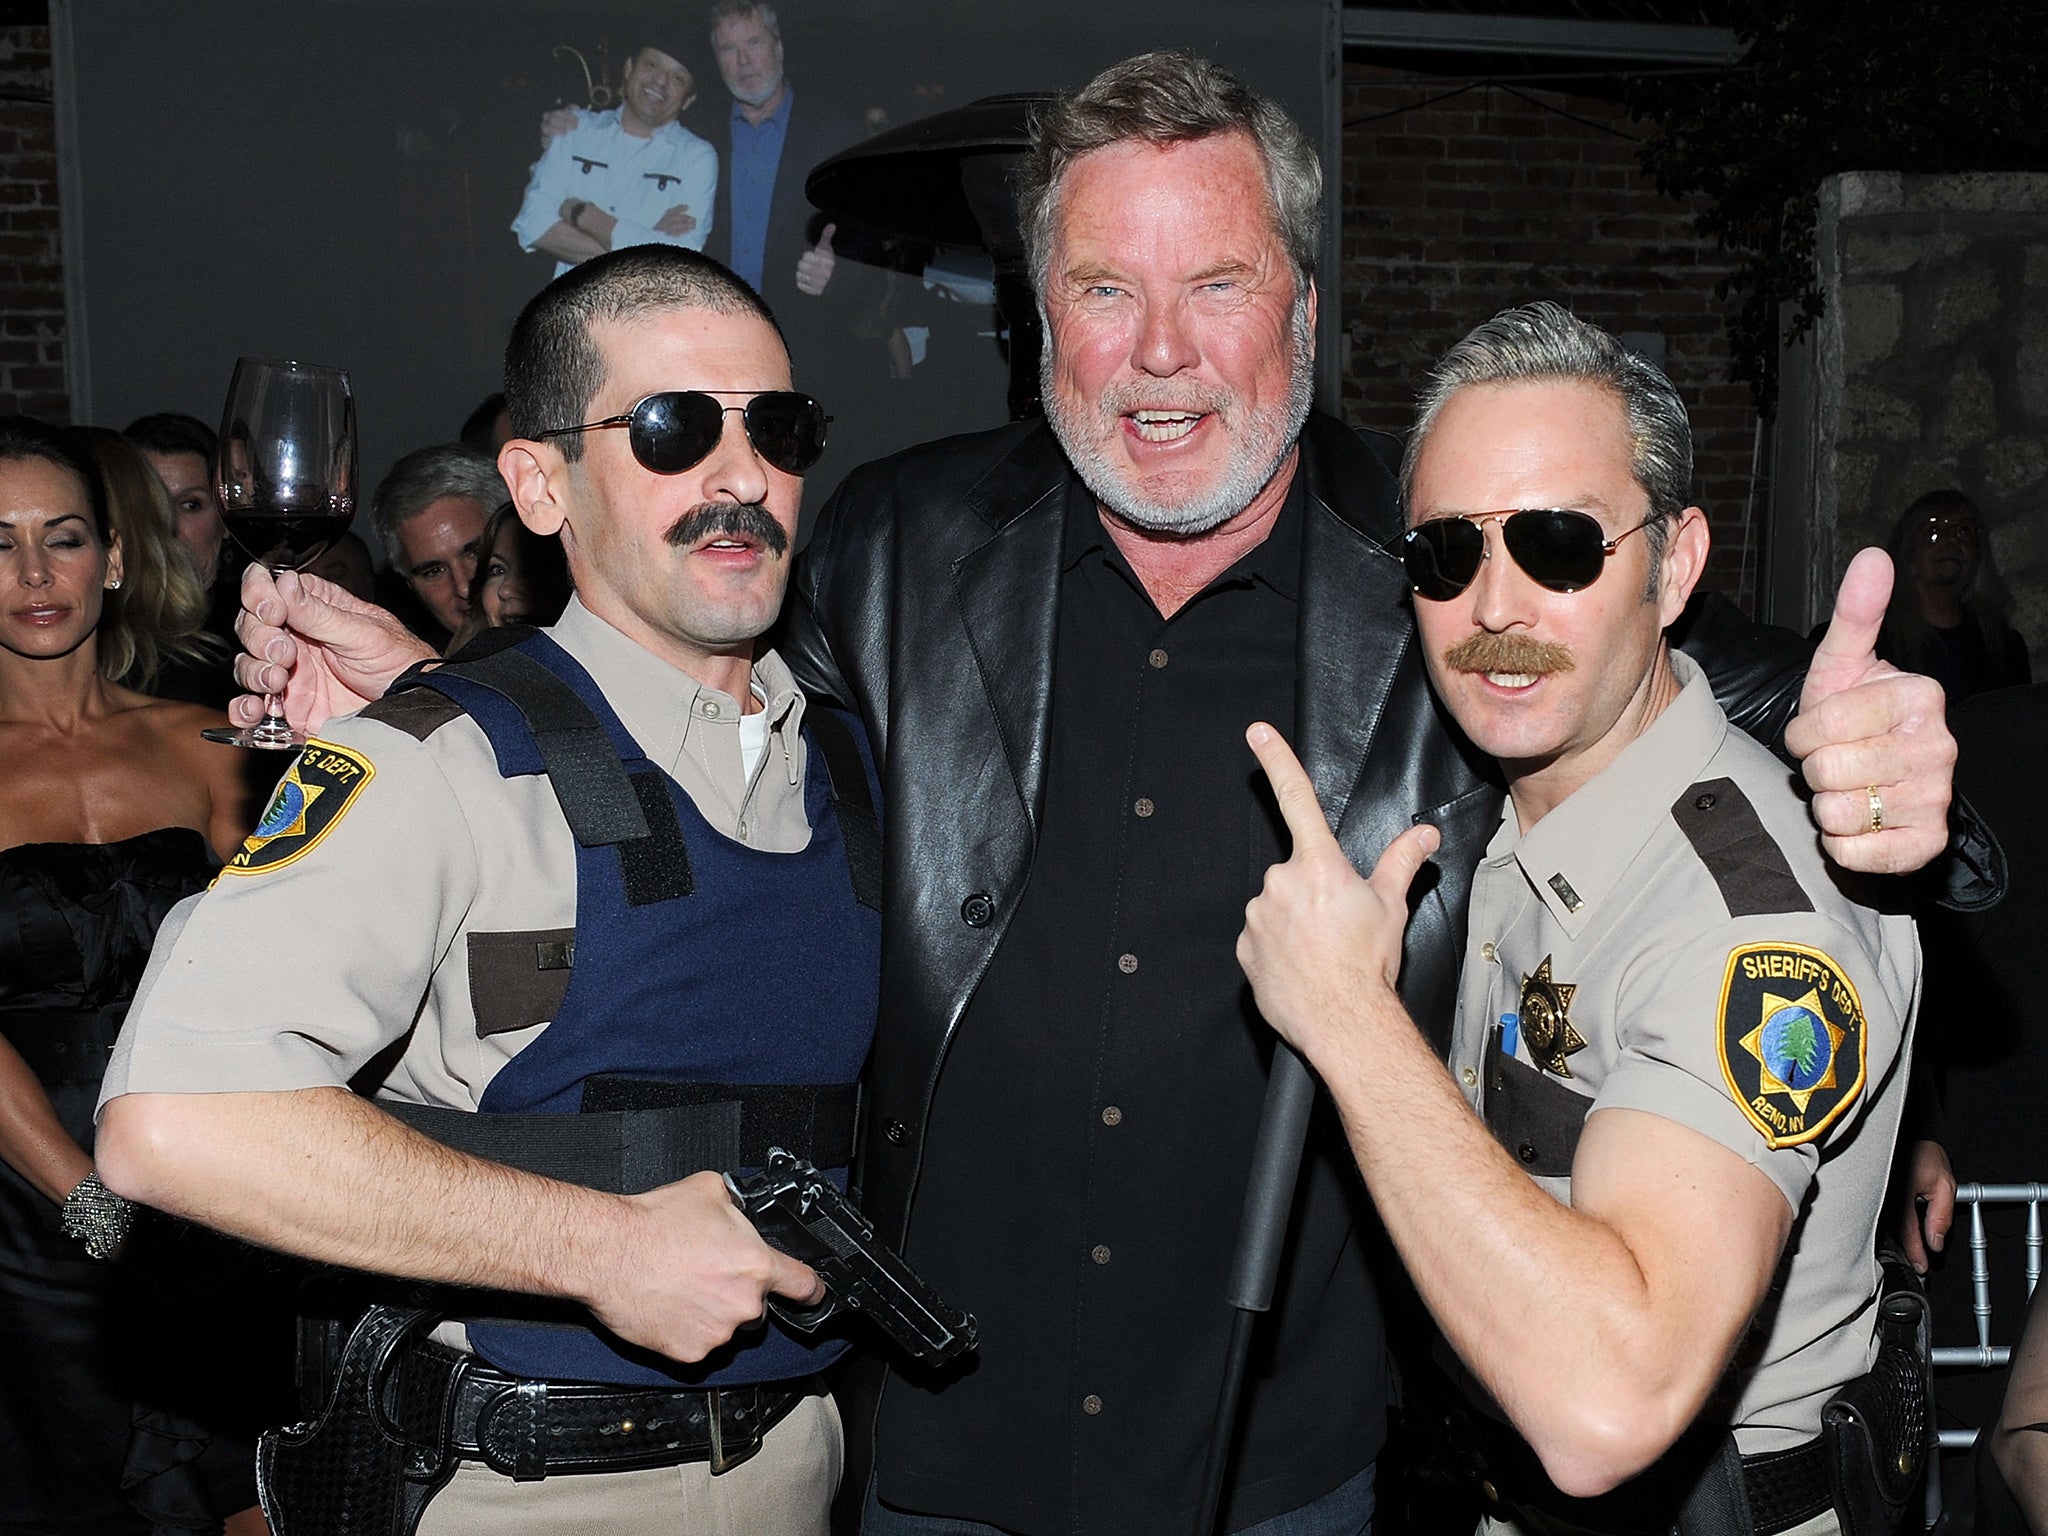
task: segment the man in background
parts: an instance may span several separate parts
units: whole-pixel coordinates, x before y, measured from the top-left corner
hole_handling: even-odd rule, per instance
[[[680,126],[676,117],[695,99],[694,77],[675,55],[651,44],[636,48],[625,67],[618,108],[582,114],[568,131],[550,139],[533,168],[522,205],[512,227],[523,247],[557,257],[556,275],[604,251],[654,242],[701,249],[711,228],[711,201],[717,181],[718,156],[707,142]]]
[[[719,0],[710,9],[710,40],[722,82],[731,99],[717,141],[725,168],[702,249],[746,280],[765,300],[788,339],[797,378],[833,412],[843,414],[856,407],[835,366],[851,343],[848,325],[835,317],[845,306],[845,274],[839,274],[833,244],[838,232],[813,209],[805,193],[805,179],[817,164],[860,139],[859,124],[830,108],[813,92],[799,95],[787,74],[780,18],[774,5],[758,0]],[[553,146],[593,115],[560,108],[542,117],[543,141]]]
[[[475,573],[479,541],[490,513],[506,500],[506,488],[493,461],[460,444],[440,444],[417,449],[396,462],[377,487],[372,506],[372,522],[392,571],[402,580],[416,611],[399,613],[409,628],[439,650],[469,613],[468,593]]]

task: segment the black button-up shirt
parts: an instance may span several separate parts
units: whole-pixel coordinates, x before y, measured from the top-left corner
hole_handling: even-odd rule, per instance
[[[883,1394],[877,1460],[880,1496],[890,1505],[1039,1533],[1183,1530],[1191,1523],[1233,1315],[1223,1299],[1273,1044],[1233,955],[1245,904],[1284,849],[1284,828],[1242,733],[1257,718],[1292,730],[1304,494],[1298,478],[1270,536],[1168,619],[1161,617],[1078,485],[1070,493],[1063,547],[1045,801],[1028,887],[955,1035],[937,1089],[906,1255],[943,1294],[979,1315],[982,1344],[962,1375],[939,1386],[897,1375]],[[1229,1515],[1231,1528],[1313,1501],[1371,1462],[1383,1436],[1384,1365],[1378,1308],[1352,1226],[1361,1191],[1334,1122],[1324,1115],[1306,1169],[1275,1313],[1260,1325]]]

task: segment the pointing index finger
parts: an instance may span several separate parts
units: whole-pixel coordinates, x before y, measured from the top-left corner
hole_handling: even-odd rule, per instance
[[[1247,729],[1246,737],[1273,789],[1283,817],[1291,834],[1296,854],[1320,845],[1336,846],[1336,840],[1327,823],[1312,784],[1297,757],[1276,729],[1264,722],[1256,722]]]

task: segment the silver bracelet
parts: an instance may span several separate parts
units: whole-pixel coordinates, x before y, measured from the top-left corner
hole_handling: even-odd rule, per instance
[[[118,1256],[134,1224],[134,1207],[131,1202],[107,1189],[94,1170],[85,1176],[63,1201],[61,1220],[62,1232],[83,1243],[89,1256],[101,1260],[110,1260]]]

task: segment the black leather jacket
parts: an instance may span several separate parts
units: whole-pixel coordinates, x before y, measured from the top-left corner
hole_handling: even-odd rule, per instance
[[[1031,867],[1045,774],[1056,598],[1066,495],[1080,485],[1047,427],[1038,422],[930,444],[854,472],[823,511],[815,539],[800,561],[782,651],[805,686],[859,710],[882,765],[887,830],[881,1015],[872,1058],[860,1198],[887,1242],[902,1245],[934,1089],[952,1033],[1005,931]],[[1301,441],[1307,500],[1300,599],[1298,714],[1291,737],[1346,852],[1364,870],[1401,829],[1427,818],[1444,836],[1408,934],[1400,987],[1409,1011],[1445,1047],[1451,1030],[1471,878],[1501,814],[1502,792],[1491,763],[1464,739],[1428,687],[1399,556],[1398,443],[1312,415]],[[1759,629],[1729,610],[1687,641],[1732,717],[1763,739],[1775,740],[1794,710],[1810,647],[1785,632]]]

